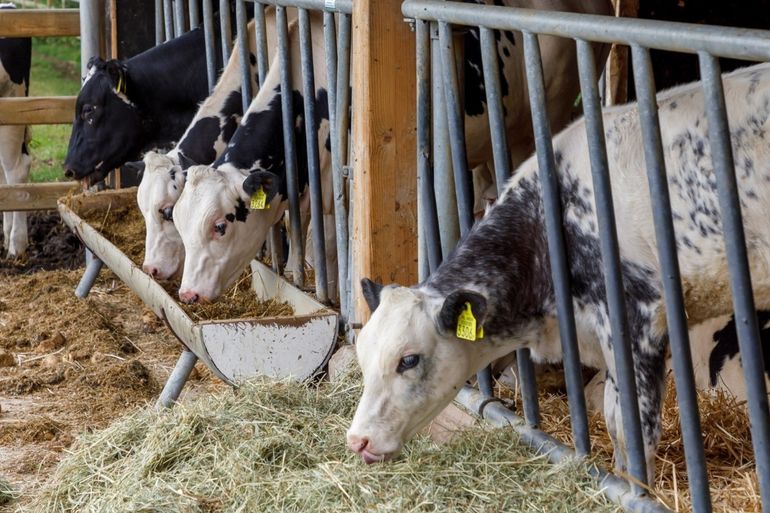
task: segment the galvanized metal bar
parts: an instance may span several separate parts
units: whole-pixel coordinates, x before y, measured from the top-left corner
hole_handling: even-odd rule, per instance
[[[571,449],[542,431],[529,426],[522,419],[498,402],[489,402],[487,398],[471,387],[463,387],[455,399],[455,401],[471,412],[478,414],[485,420],[496,427],[511,427],[520,437],[520,441],[527,445],[538,453],[546,455],[550,462],[558,463],[573,459],[577,456]],[[671,513],[671,511],[656,501],[646,496],[639,497],[631,491],[626,481],[595,465],[589,465],[587,470],[590,476],[596,479],[598,487],[607,498],[613,502],[622,506],[626,511],[641,513]]]
[[[174,14],[174,31],[175,37],[181,36],[185,31],[185,19],[184,0],[173,0]]]
[[[603,137],[588,138],[590,155],[604,276],[613,343],[617,380],[620,390],[623,424],[629,473],[640,483],[647,483],[647,477],[643,441],[639,413],[632,353],[627,326],[622,277],[609,175],[605,157],[601,158],[601,148],[596,146]],[[524,48],[527,77],[538,158],[544,195],[546,187],[558,187],[558,179],[545,103],[545,93],[541,58],[537,36],[530,32],[524,32]],[[548,232],[561,230],[561,218],[546,223]],[[549,197],[558,198],[558,191],[549,191]],[[551,209],[549,205],[545,205],[546,217]],[[635,485],[636,492],[642,493],[642,489]]]
[[[165,32],[165,39],[166,41],[170,40],[174,38],[173,11],[172,0],[164,0],[163,5],[164,16]]]
[[[212,2],[214,0],[202,0],[203,12],[204,37],[206,57],[207,75],[209,91],[212,91],[215,87],[217,78],[216,67],[214,23],[214,16]]]
[[[81,0],[79,12],[80,22],[81,65],[81,77],[87,76],[87,64],[92,57],[98,57],[100,54],[99,34],[100,36],[100,19],[99,2],[95,0]]]
[[[764,513],[770,512],[770,416],[767,392],[764,376],[764,363],[753,297],[747,250],[730,137],[723,87],[718,59],[706,53],[699,53],[699,61],[708,119],[709,139],[713,163],[716,175],[719,200],[731,286],[741,360],[746,381],[747,398],[753,447]]]
[[[198,359],[192,351],[185,349],[182,352],[172,372],[165,384],[156,403],[156,407],[170,408],[175,404]]]
[[[570,38],[577,38],[600,42],[633,45],[687,53],[707,52],[716,55],[747,60],[770,61],[770,31],[727,27],[711,27],[707,25],[603,16],[487,5],[469,4],[439,0],[406,0],[402,5],[402,12],[406,17],[464,25],[483,26],[495,29],[524,31]]]
[[[164,27],[163,4],[163,0],[155,0],[155,44],[158,45],[164,42]]]
[[[261,88],[267,75],[269,66],[267,43],[267,37],[264,7],[263,3],[255,2],[254,7],[255,32],[257,60],[258,79],[258,83]]]
[[[220,27],[222,58],[222,62],[226,63],[228,60],[232,50],[232,43],[233,39],[232,32],[232,27],[230,5],[229,0],[220,0],[219,5]]]
[[[677,251],[658,115],[652,66],[648,49],[632,45],[632,57],[634,80],[641,124],[650,193],[666,309],[668,329],[680,415],[680,422],[683,435],[689,487],[694,511],[698,513],[707,513],[712,510],[697,400],[689,338]],[[594,59],[590,44],[582,40],[577,42],[581,69],[581,82],[595,82]],[[600,124],[598,99],[584,89],[582,95],[584,112],[590,111]]]
[[[460,86],[458,81],[451,27],[445,23],[439,23],[439,33],[440,55],[444,87],[444,95],[448,124],[452,163],[461,236],[465,236],[470,230],[474,223],[472,186],[468,166],[465,145],[464,118],[464,110],[460,102]]]
[[[269,3],[279,6],[302,8],[310,10],[347,14],[352,14],[353,4],[353,0],[269,0]]]
[[[201,20],[200,5],[198,0],[188,0],[188,6],[189,18],[190,30],[197,28],[200,24]]]
[[[278,54],[280,69],[280,84],[282,115],[282,128],[284,143],[284,161],[291,228],[290,241],[292,249],[298,256],[295,267],[291,270],[294,284],[298,286],[304,286],[304,243],[302,235],[299,201],[299,190],[295,144],[293,101],[292,94],[291,56],[286,7],[276,5],[276,25]]]
[[[236,11],[237,41],[241,50],[240,55],[241,90],[242,94],[243,113],[247,111],[252,99],[250,53],[248,41],[247,15],[246,10],[245,0],[236,0]]]
[[[326,303],[329,299],[326,255],[321,183],[319,158],[318,135],[315,106],[316,102],[316,95],[313,63],[312,36],[309,16],[307,9],[299,9],[298,13],[300,44],[300,61],[302,73],[307,160],[310,195],[311,219],[311,232],[313,243],[316,296],[319,301]]]
[[[86,268],[82,277],[76,288],[75,293],[76,297],[83,299],[88,295],[93,285],[98,277],[99,273],[103,266],[103,262],[88,249],[86,247],[85,254]]]
[[[442,260],[442,253],[436,202],[433,171],[431,164],[431,120],[432,100],[431,96],[430,27],[428,22],[416,21],[416,34],[417,113],[417,166],[419,191],[418,214],[419,233],[423,241],[424,259],[427,266],[427,274],[432,273],[440,264]]]
[[[344,319],[352,319],[353,313],[351,275],[351,246],[349,242],[349,235],[352,231],[352,202],[348,203],[345,199],[352,197],[346,192],[346,185],[351,183],[344,177],[344,166],[348,160],[349,150],[348,132],[350,125],[350,97],[351,93],[350,72],[351,46],[351,14],[338,14],[337,47],[336,51],[337,59],[335,90],[335,119],[332,144],[333,152],[332,156],[335,223],[338,263],[338,279],[340,290],[340,303]]]

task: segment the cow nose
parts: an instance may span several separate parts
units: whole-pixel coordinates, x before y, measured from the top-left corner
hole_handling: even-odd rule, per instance
[[[369,440],[366,436],[361,437],[356,435],[349,434],[348,437],[348,447],[353,451],[359,454],[366,449],[369,444]]]
[[[143,265],[143,271],[154,278],[158,278],[159,271],[157,267],[150,265],[145,265],[147,264]]]
[[[199,294],[193,291],[186,290],[184,291],[180,290],[179,295],[181,301],[187,304],[192,304],[198,302],[200,298]]]
[[[70,179],[75,177],[75,171],[71,168],[67,167],[65,170],[64,174],[66,178],[70,178]]]

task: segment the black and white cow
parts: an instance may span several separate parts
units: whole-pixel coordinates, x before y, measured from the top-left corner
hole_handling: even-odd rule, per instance
[[[184,244],[185,260],[179,295],[181,300],[188,303],[214,300],[234,282],[265,242],[269,227],[279,220],[286,208],[286,189],[281,105],[280,66],[276,59],[272,64],[262,88],[254,99],[224,153],[210,166],[196,166],[188,169],[188,181],[173,210],[173,220]],[[320,13],[310,13],[316,91],[315,96],[323,195],[330,292],[336,288],[336,260],[331,187],[326,69],[323,57],[323,19]],[[299,35],[296,21],[289,24],[293,87],[292,93],[299,183],[303,211],[308,212],[309,198],[305,143],[304,116],[300,64]],[[270,208],[262,210],[248,209],[250,197],[261,186],[266,191]]]
[[[358,337],[357,351],[364,378],[364,391],[348,434],[348,446],[370,462],[391,458],[400,451],[403,443],[447,405],[468,378],[491,361],[522,347],[538,347],[543,330],[556,314],[549,265],[537,161],[533,155],[516,172],[497,202],[428,281],[413,287],[379,286],[365,279],[361,284],[373,315]],[[654,455],[661,431],[660,415],[667,346],[666,322],[638,110],[636,103],[605,110],[604,120],[628,316],[648,472],[654,476]],[[689,323],[694,325],[731,312],[732,304],[715,176],[707,136],[707,122],[701,86],[696,82],[658,94],[661,131]],[[597,262],[601,259],[585,124],[582,118],[553,139],[564,212],[563,228],[567,244],[574,306],[579,329],[592,336],[580,338],[580,355],[604,361],[608,377],[604,400],[606,421],[615,445],[615,466],[623,471],[626,463],[613,350],[602,271]],[[770,161],[770,64],[759,64],[723,76],[743,219],[757,308],[770,308],[770,233],[766,227],[770,209],[770,168],[761,164]],[[459,315],[469,305],[485,337],[471,342],[456,337]]]
[[[28,95],[31,60],[31,38],[10,38],[0,37],[0,97],[23,97]],[[0,130],[0,184],[17,184],[27,182],[31,161],[28,149],[29,137],[28,126],[1,125]],[[28,245],[27,224],[27,216],[25,212],[3,212],[3,237],[4,246],[9,258],[21,257],[26,251]],[[12,9],[15,5],[11,3],[1,3],[0,9]]]
[[[139,159],[142,153],[151,149],[169,147],[183,134],[202,102],[208,95],[204,34],[202,29],[198,28],[123,61],[92,58],[88,65],[88,71],[76,102],[75,117],[64,166],[66,176],[91,184],[102,180],[110,171],[126,162]],[[222,69],[219,62],[216,69]]]

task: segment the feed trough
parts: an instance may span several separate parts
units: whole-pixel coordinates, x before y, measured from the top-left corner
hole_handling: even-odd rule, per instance
[[[188,351],[183,352],[158,401],[167,406],[175,401],[196,360],[200,359],[221,379],[231,384],[255,376],[282,378],[289,377],[299,380],[310,378],[324,367],[335,347],[338,323],[337,314],[290,284],[260,262],[252,261],[251,286],[256,295],[255,301],[277,300],[285,302],[292,307],[294,314],[290,316],[253,317],[210,320],[193,320],[161,284],[142,271],[141,267],[80,216],[84,212],[104,212],[105,218],[109,211],[135,204],[136,189],[125,189],[77,196],[59,201],[58,208],[63,221],[78,235],[90,252],[84,277],[76,292],[81,297],[85,297],[104,263],[163,320]]]

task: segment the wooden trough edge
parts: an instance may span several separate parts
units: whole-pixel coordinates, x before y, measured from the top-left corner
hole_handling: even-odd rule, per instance
[[[80,189],[81,185],[76,180],[67,182],[54,182],[7,185],[0,185],[0,212],[15,211],[53,210],[57,208],[59,198],[66,195],[71,191]]]

